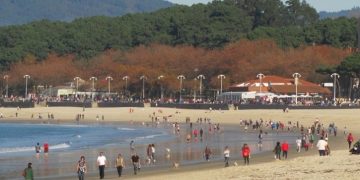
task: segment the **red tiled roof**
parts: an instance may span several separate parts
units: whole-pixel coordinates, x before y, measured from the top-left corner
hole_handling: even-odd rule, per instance
[[[285,78],[278,76],[265,76],[262,80],[262,85],[263,83],[262,90],[264,92],[269,91],[275,93],[286,94],[295,93],[295,85],[294,78]],[[316,84],[299,78],[298,91],[298,93],[310,93],[329,94],[332,92],[331,91]],[[259,82],[260,84],[260,79],[253,79],[255,80],[250,80],[242,83],[233,85],[229,87],[229,90],[234,91],[240,90],[245,91],[243,90],[252,91],[260,91]],[[271,86],[269,84],[270,82]]]
[[[264,76],[266,77],[262,78],[262,83],[266,83],[266,84],[270,82],[271,84],[275,84],[280,83],[287,84],[289,85],[294,84],[294,79],[292,78],[285,78],[278,76]],[[241,83],[232,85],[231,87],[242,87],[255,86],[256,83],[260,83],[260,79],[254,79]],[[317,84],[308,81],[302,80],[300,77],[299,80],[299,85],[310,86],[310,85],[317,86]]]
[[[329,89],[321,87],[322,86],[300,86],[299,84],[298,89],[298,93],[310,93],[327,94],[331,94],[331,92]],[[270,90],[271,92],[281,94],[295,94],[296,90],[295,84],[290,86],[272,86]]]

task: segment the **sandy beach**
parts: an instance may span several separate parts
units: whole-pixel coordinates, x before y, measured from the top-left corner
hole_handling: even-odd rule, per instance
[[[200,179],[357,179],[359,172],[359,163],[360,157],[355,155],[349,155],[346,142],[343,131],[352,132],[357,142],[359,135],[360,123],[358,114],[360,113],[360,109],[332,110],[290,110],[287,114],[280,110],[240,110],[236,111],[232,110],[227,111],[191,110],[159,108],[132,108],[134,112],[130,112],[128,108],[88,108],[50,107],[37,107],[28,109],[4,108],[0,108],[0,112],[4,117],[1,121],[8,122],[23,122],[42,123],[48,121],[47,114],[54,114],[54,120],[49,120],[58,123],[75,123],[75,118],[77,114],[84,114],[84,122],[96,122],[97,116],[101,119],[104,115],[104,122],[116,122],[141,124],[143,122],[149,122],[154,112],[156,116],[162,117],[167,116],[170,122],[179,122],[184,123],[188,116],[194,123],[198,117],[211,118],[213,123],[221,123],[219,125],[239,127],[240,120],[245,119],[257,120],[261,118],[266,121],[271,120],[285,122],[292,121],[308,127],[318,120],[327,127],[329,123],[334,123],[338,128],[338,136],[329,138],[332,151],[330,156],[324,157],[319,157],[315,148],[305,152],[296,153],[293,147],[290,152],[288,160],[284,161],[274,160],[272,152],[264,153],[260,155],[252,157],[250,166],[242,166],[242,159],[232,159],[232,162],[236,160],[240,166],[225,168],[223,167],[224,163],[219,161],[186,166],[181,166],[177,170],[171,167],[159,169],[155,169],[147,170],[138,176],[133,176],[131,171],[124,171],[124,178],[149,179],[168,179],[172,178],[181,179],[187,179],[191,178]],[[89,172],[86,179],[98,179],[97,172]],[[110,179],[115,178],[115,171],[111,170],[106,177]],[[43,119],[38,119],[39,113]],[[239,152],[231,152],[234,154]],[[74,179],[74,177],[68,179]]]

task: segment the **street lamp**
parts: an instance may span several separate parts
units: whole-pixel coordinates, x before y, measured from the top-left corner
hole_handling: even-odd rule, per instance
[[[163,85],[161,81],[160,84],[160,100],[163,101]],[[157,79],[160,81],[165,77],[162,75],[160,75],[160,77],[159,75]]]
[[[93,76],[93,78],[92,76],[89,80],[93,81],[92,82],[92,91],[95,91],[95,81],[97,81],[97,78]]]
[[[217,76],[218,78],[219,80],[220,78],[220,95],[222,93],[223,89],[223,79],[227,78],[226,77],[225,75],[221,74]]]
[[[49,93],[50,97],[52,97],[52,85],[49,85],[49,90],[50,88]]]
[[[8,81],[9,75],[4,75],[4,77],[3,77],[6,81],[6,99],[8,96]]]
[[[197,79],[201,80],[200,81],[199,89],[200,95],[200,99],[202,95],[202,80],[205,79],[205,76],[201,74],[197,76]]]
[[[332,73],[330,76],[334,79],[333,86],[333,99],[335,105],[336,103],[336,89],[337,79],[341,77],[340,76],[338,73]]]
[[[194,78],[194,82],[195,80],[194,85],[194,100],[193,100],[195,104],[196,100],[196,85],[197,81],[196,83],[197,79],[198,78]]]
[[[79,77],[75,77],[74,79],[76,82],[76,95],[78,91],[79,81],[81,78]]]
[[[25,81],[25,99],[27,96],[27,88],[28,80],[30,77],[30,75],[24,75]]]
[[[144,101],[145,97],[145,80],[148,78],[144,75],[143,74],[140,78],[141,81],[142,79],[142,98]]]
[[[129,76],[125,76],[121,79],[124,80],[125,80],[125,97],[127,93],[127,89]]]
[[[183,102],[182,101],[182,95],[181,97],[182,93],[182,82],[185,78],[185,76],[183,75],[178,75],[180,76],[176,76],[178,77],[176,78],[180,80],[180,84],[179,97],[179,103]]]
[[[262,79],[266,76],[264,74],[260,73],[259,74],[258,73],[256,77],[259,78],[260,82],[260,93],[262,93]]]
[[[105,78],[108,82],[108,92],[110,96],[110,84],[113,79],[111,76],[108,76]]]
[[[292,75],[295,81],[296,92],[295,93],[295,104],[297,104],[297,100],[298,88],[298,83],[299,79],[301,76],[301,74],[297,73],[295,73]]]

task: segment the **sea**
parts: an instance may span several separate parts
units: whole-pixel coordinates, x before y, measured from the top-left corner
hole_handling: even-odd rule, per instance
[[[4,123],[0,123],[0,156],[14,156],[14,152],[17,155],[27,155],[35,152],[35,146],[38,142],[41,145],[48,142],[50,151],[63,151],[85,149],[116,145],[127,145],[131,140],[135,140],[140,143],[146,139],[158,137],[161,138],[161,136],[165,137],[166,133],[158,130],[146,128],[135,128],[122,127],[111,125],[100,125],[96,124],[92,125],[65,125],[43,124],[26,124]]]
[[[81,155],[85,155],[89,164],[89,170],[96,170],[95,163],[97,155],[101,151],[108,153],[107,156],[112,158],[119,152],[129,149],[131,140],[138,146],[147,142],[161,142],[171,139],[166,130],[158,128],[151,128],[140,126],[129,127],[124,125],[105,124],[37,124],[7,123],[0,123],[0,179],[21,179],[21,172],[26,166],[28,162],[32,162],[37,179],[51,179],[58,176],[74,174],[74,167],[78,159]],[[45,158],[42,150],[38,159],[35,155],[35,146],[38,142],[43,150],[43,144],[49,143],[49,156]]]

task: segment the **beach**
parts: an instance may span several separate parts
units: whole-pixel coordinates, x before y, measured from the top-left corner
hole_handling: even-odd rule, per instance
[[[338,137],[329,136],[329,140],[332,151],[331,156],[319,157],[316,148],[311,149],[307,152],[296,153],[293,146],[289,153],[289,159],[284,161],[274,160],[272,151],[252,156],[250,166],[243,166],[242,159],[234,155],[241,152],[230,152],[235,158],[231,159],[231,167],[224,168],[224,163],[220,160],[208,163],[199,163],[187,165],[180,163],[180,167],[175,169],[170,165],[159,168],[146,168],[137,176],[132,175],[132,171],[129,169],[124,171],[124,178],[169,179],[171,178],[182,179],[194,178],[199,179],[320,179],[355,179],[359,173],[357,169],[360,158],[355,155],[349,155],[346,141],[343,131],[350,132],[354,134],[356,142],[360,134],[356,132],[360,127],[358,115],[360,110],[356,109],[336,110],[290,110],[287,114],[280,110],[231,110],[227,111],[211,110],[192,110],[157,108],[130,108],[109,108],[88,108],[50,107],[38,107],[29,109],[5,108],[0,108],[0,113],[4,115],[3,122],[32,123],[76,123],[76,114],[84,114],[84,119],[79,123],[90,123],[100,121],[108,123],[117,122],[132,125],[137,125],[141,126],[143,123],[150,122],[153,115],[160,117],[167,117],[170,122],[174,122],[185,123],[185,119],[189,118],[194,124],[198,117],[211,119],[211,123],[220,123],[220,127],[224,126],[225,132],[227,127],[242,128],[240,125],[240,120],[257,120],[261,118],[265,121],[297,122],[307,128],[316,121],[318,121],[326,126],[331,123],[335,123],[338,129]],[[106,178],[117,178],[115,175],[115,169],[112,167],[108,169]],[[89,172],[86,179],[97,179],[99,175],[95,172]],[[54,119],[47,120],[48,114],[54,114]],[[58,179],[74,179],[75,177],[63,177]],[[233,161],[237,161],[238,167],[233,166]],[[79,158],[76,156],[73,164]],[[43,117],[38,119],[39,114]],[[101,118],[97,121],[97,116]]]

